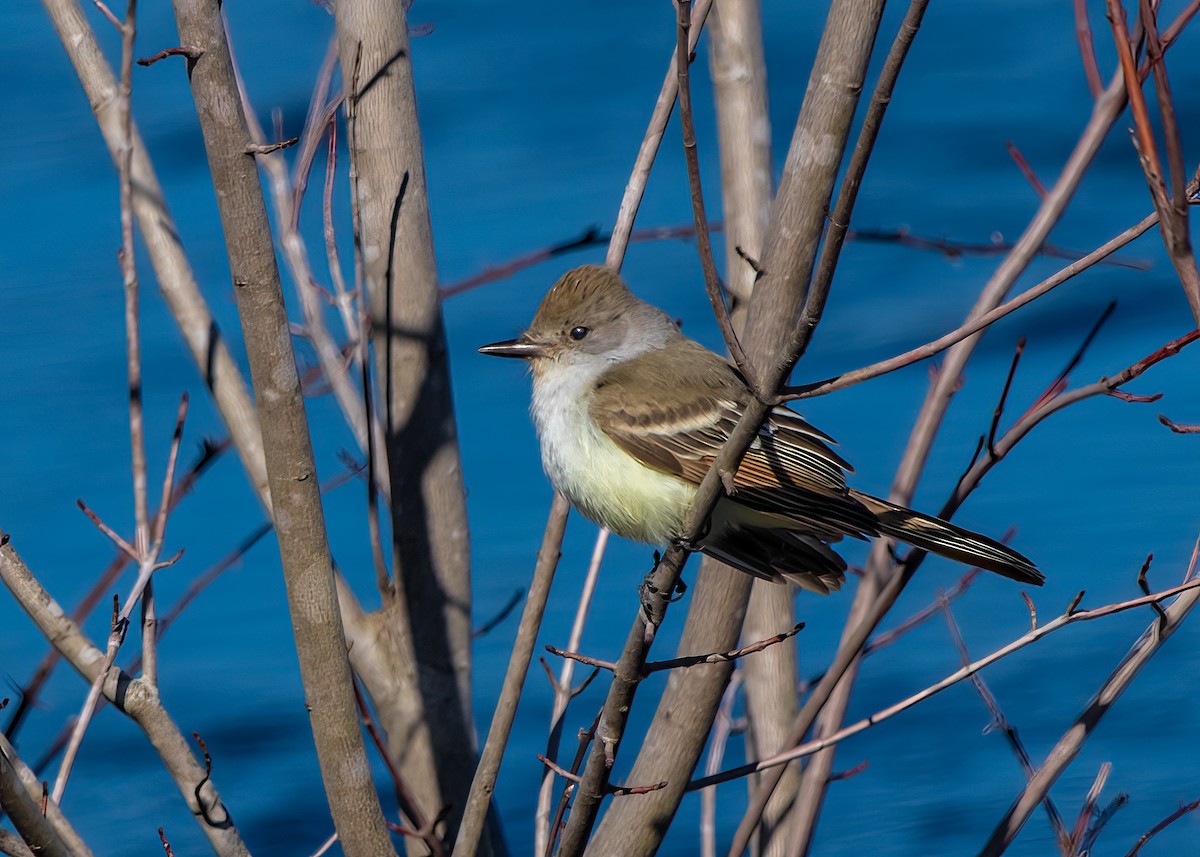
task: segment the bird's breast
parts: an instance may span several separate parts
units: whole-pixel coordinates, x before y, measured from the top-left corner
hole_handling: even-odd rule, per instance
[[[569,372],[535,378],[532,412],[539,437],[544,468],[553,485],[586,517],[623,537],[650,544],[663,544],[680,534],[691,510],[696,488],[692,484],[648,467],[617,446],[596,424],[589,414],[591,378],[583,385]]]

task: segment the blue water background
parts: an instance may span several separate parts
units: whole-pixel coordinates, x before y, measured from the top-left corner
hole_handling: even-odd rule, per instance
[[[73,505],[80,496],[122,533],[132,528],[116,176],[76,79],[40,6],[8,3],[0,13],[7,42],[0,54],[0,236],[0,525],[54,596],[69,609],[110,559],[112,549]],[[670,4],[421,2],[411,16],[436,28],[413,46],[440,274],[445,283],[612,220],[674,41]],[[974,242],[1016,238],[1039,200],[1004,150],[1011,139],[1047,184],[1058,172],[1090,112],[1069,3],[933,4],[907,64],[855,212],[854,225]],[[1154,551],[1153,586],[1179,582],[1199,525],[1200,437],[1171,435],[1154,414],[1200,423],[1198,354],[1191,351],[1150,371],[1132,390],[1166,395],[1151,406],[1097,398],[1060,413],[1027,438],[961,511],[961,523],[997,535],[1017,525],[1016,546],[1039,562],[1049,581],[1035,596],[1044,620],[1086,588],[1086,606],[1132,597],[1141,561]],[[214,777],[255,855],[308,855],[331,831],[300,690],[276,549],[269,538],[204,593],[161,642],[161,694],[185,734],[199,730],[214,757]],[[841,745],[837,769],[868,761],[868,770],[829,789],[815,854],[974,854],[1023,783],[1017,763],[969,684],[963,686]],[[528,383],[516,365],[475,355],[477,345],[518,333],[549,284],[569,265],[603,258],[598,249],[544,264],[446,303],[446,316],[471,516],[477,620],[486,621],[529,577],[550,497],[526,411]],[[1080,384],[1117,371],[1192,328],[1188,309],[1155,232],[1121,253],[1153,264],[1149,271],[1100,266],[999,325],[986,338],[949,415],[915,502],[940,506],[986,427],[1018,336],[1029,338],[1005,422],[1025,409],[1059,371],[1109,300],[1118,310],[1071,378]],[[1127,791],[1131,802],[1110,821],[1095,854],[1118,854],[1180,803],[1200,797],[1195,654],[1196,619],[1165,647],[1109,715],[1052,794],[1071,824],[1101,763],[1114,763],[1101,803]],[[997,261],[858,242],[846,245],[827,315],[795,378],[813,380],[878,360],[956,327]],[[161,824],[179,855],[208,853],[196,826],[136,727],[107,709],[89,730],[64,807],[99,855],[156,854]],[[135,111],[193,266],[221,327],[236,344],[238,327],[215,205],[182,62],[135,70]],[[1038,764],[1153,615],[1144,610],[1068,629],[988,670],[987,680]],[[226,3],[247,87],[262,119],[280,107],[287,135],[298,133],[333,20],[309,2]],[[885,494],[927,384],[927,364],[803,404],[805,414],[840,440],[860,488]],[[152,474],[160,472],[179,394],[192,392],[184,458],[223,429],[142,259],[145,385]],[[187,548],[184,561],[157,579],[163,605],[263,520],[234,455],[225,455],[171,519],[167,551]],[[1124,117],[1051,240],[1087,251],[1151,210]],[[767,3],[764,12],[776,165],[783,161],[825,10],[818,4]],[[528,854],[551,692],[534,666],[496,795],[514,854]],[[955,670],[958,658],[939,619],[866,663],[849,711],[860,718]],[[718,348],[692,245],[663,242],[632,246],[624,270],[634,289],[682,319],[688,333]],[[634,613],[634,587],[649,563],[647,550],[619,542],[611,547],[582,648],[601,657],[615,656]],[[980,656],[1025,632],[1029,618],[1013,583],[986,576],[955,607],[971,652]],[[361,489],[355,482],[328,495],[327,512],[334,553],[368,605],[375,604]],[[595,528],[573,520],[541,640],[565,644]],[[692,217],[675,124],[640,213],[640,226],[686,224]],[[798,597],[803,672],[816,672],[832,652],[851,597]],[[19,738],[24,757],[34,760],[83,700],[85,685],[61,669]],[[0,598],[0,663],[14,698],[46,646],[8,597]],[[1197,159],[1200,52],[1193,32],[1169,56],[1188,159]],[[512,618],[476,644],[475,710],[485,732],[516,627]],[[353,446],[330,397],[309,401],[322,477],[339,473],[338,449]],[[702,53],[695,72],[697,121],[710,211],[720,212],[713,118]],[[924,606],[959,577],[959,567],[931,559],[900,602],[893,622]],[[142,4],[138,56],[179,43],[166,4]],[[698,800],[687,798],[663,854],[697,853]],[[1192,815],[1161,835],[1146,853],[1194,853],[1200,819]],[[1036,813],[1011,854],[1057,853],[1043,813]],[[599,682],[572,705],[565,734],[589,722],[604,693]],[[740,817],[744,786],[721,789],[721,843]],[[1102,6],[1090,3],[1103,70],[1114,68]],[[632,723],[644,727],[662,677],[644,686]],[[687,600],[671,613],[657,651],[671,652]],[[90,7],[87,14],[112,57],[118,48],[113,29]],[[1020,282],[1029,286],[1062,264],[1041,259]],[[109,611],[101,609],[86,628],[102,640]],[[322,256],[318,227],[310,230],[318,273]],[[305,223],[320,223],[314,192]],[[890,34],[904,9],[888,10]],[[377,765],[386,806],[391,787]]]

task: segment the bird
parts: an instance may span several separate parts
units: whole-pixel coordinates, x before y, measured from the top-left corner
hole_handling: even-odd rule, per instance
[[[848,565],[832,546],[846,537],[862,539],[885,537],[1028,584],[1041,585],[1045,577],[1027,557],[988,537],[849,487],[846,476],[854,469],[836,450],[835,440],[784,405],[772,407],[733,477],[732,489],[721,494],[699,539],[690,544],[688,529],[697,489],[754,394],[738,369],[723,357],[685,336],[667,313],[636,296],[617,273],[605,266],[585,265],[566,272],[545,295],[529,327],[517,338],[481,346],[481,354],[526,360],[532,375],[531,414],[539,437],[543,467],[554,487],[585,517],[626,539],[653,545],[683,543],[757,578],[790,583],[823,595],[841,588]]]

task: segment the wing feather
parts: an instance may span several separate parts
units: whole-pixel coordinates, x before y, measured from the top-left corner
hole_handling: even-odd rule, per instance
[[[588,408],[594,420],[619,447],[649,467],[699,484],[737,423],[751,395],[733,368],[716,355],[691,342],[694,348],[656,351],[615,366],[600,377]],[[735,502],[780,519],[780,526],[802,525],[826,539],[836,539],[847,533],[859,538],[876,532],[871,515],[849,494],[845,473],[853,468],[831,448],[832,439],[787,408],[774,408],[734,476]]]

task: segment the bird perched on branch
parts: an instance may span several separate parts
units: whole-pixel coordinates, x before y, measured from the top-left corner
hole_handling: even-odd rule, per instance
[[[543,465],[552,483],[584,516],[626,538],[657,545],[685,539],[698,487],[754,394],[734,366],[684,335],[667,314],[632,294],[618,275],[607,268],[588,265],[567,272],[545,296],[529,328],[518,338],[481,347],[480,353],[527,360],[533,376],[532,413],[540,440]],[[784,406],[773,407],[733,477],[734,491],[720,497],[695,548],[755,577],[792,583],[823,594],[841,587],[847,563],[829,546],[847,536],[863,539],[883,536],[1026,583],[1040,585],[1045,578],[1026,557],[990,538],[847,487],[845,473],[854,469],[832,449],[833,439]]]

